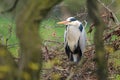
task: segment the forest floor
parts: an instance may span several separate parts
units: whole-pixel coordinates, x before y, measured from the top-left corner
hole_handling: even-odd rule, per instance
[[[87,46],[87,48],[84,54],[84,56],[85,60],[83,64],[79,65],[80,64],[74,64],[68,60],[67,55],[65,54],[63,46],[64,46],[63,43],[55,42],[48,41],[51,43],[53,43],[60,46],[53,46],[45,45],[42,50],[43,50],[43,57],[44,55],[43,60],[44,58],[43,63],[44,61],[42,75],[42,80],[98,80],[96,74],[97,69],[96,65],[95,56],[94,47],[92,46]],[[115,52],[116,56],[112,54],[108,53],[107,52],[106,57],[108,61],[108,68],[109,76],[108,76],[110,80],[120,80],[120,63],[117,63],[117,65],[115,60],[120,60],[119,52]]]
[[[86,50],[84,54],[84,58],[86,59],[84,63],[79,66],[78,64],[74,64],[68,60],[67,56],[64,51],[63,39],[64,27],[60,26],[58,27],[57,25],[55,26],[56,22],[53,20],[44,20],[42,24],[43,28],[41,28],[40,33],[42,37],[43,35],[43,40],[44,46],[42,47],[43,55],[43,68],[41,77],[42,79],[40,80],[97,80],[96,71],[97,70],[96,65],[95,57],[94,48],[93,46],[87,46]],[[9,36],[10,38],[8,41],[9,49],[14,57],[18,57],[18,52],[19,48],[18,41],[15,35],[15,26],[14,22],[6,18],[1,18],[0,21],[0,38],[2,42],[2,43],[6,45],[6,40]],[[120,80],[120,50],[114,51],[111,47],[107,47],[107,51],[106,57],[108,61],[109,79],[112,80]],[[92,35],[94,34],[89,34]],[[48,25],[46,25],[47,23]],[[49,27],[47,26],[49,25]],[[54,25],[55,27],[53,27]],[[12,32],[11,30],[12,28]],[[93,43],[92,41],[91,43]],[[45,27],[47,28],[44,28]],[[57,37],[54,37],[55,36]]]

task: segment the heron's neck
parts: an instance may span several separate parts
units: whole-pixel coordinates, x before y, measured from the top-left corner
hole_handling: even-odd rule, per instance
[[[75,23],[69,24],[68,23],[69,28],[71,26],[75,26],[73,27],[79,28],[80,24],[83,24],[81,22],[77,21],[73,22]]]

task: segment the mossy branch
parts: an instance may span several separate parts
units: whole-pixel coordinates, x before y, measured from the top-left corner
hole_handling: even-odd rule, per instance
[[[34,1],[36,0],[29,0],[26,6],[20,13],[17,18],[16,24],[17,26],[16,31],[18,39],[19,39],[21,50],[22,55],[20,63],[20,70],[21,70],[19,74],[21,75],[20,79],[26,80],[24,79],[26,79],[25,75],[28,75],[27,80],[39,80],[39,77],[42,66],[42,61],[41,44],[41,39],[39,33],[39,25],[40,21],[44,18],[51,8],[62,0],[43,0],[45,1],[40,0]]]
[[[88,12],[90,17],[93,21],[94,23],[95,21],[95,27],[96,25],[95,29],[95,33],[93,34],[95,34],[94,39],[95,47],[96,55],[96,59],[98,70],[97,68],[98,79],[101,80],[107,80],[108,73],[107,70],[108,72],[107,67],[107,61],[105,57],[104,42],[103,38],[104,26],[105,26],[103,22],[102,23],[102,19],[101,19],[98,5],[99,5],[97,1],[98,0],[87,0],[87,4]]]
[[[17,66],[11,54],[8,50],[7,47],[1,44],[0,45],[0,80],[9,80],[7,79],[12,80],[16,80],[16,75],[17,71],[15,70],[17,70]]]

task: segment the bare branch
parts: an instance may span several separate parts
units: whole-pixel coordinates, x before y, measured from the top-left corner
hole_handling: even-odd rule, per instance
[[[82,68],[86,63],[88,59],[84,58],[86,57],[84,55],[81,59],[81,60],[73,70],[71,70],[71,72],[69,76],[68,76],[66,80],[70,80],[74,75],[74,74],[78,72],[77,70],[80,68],[81,68],[81,71],[80,71],[82,75]],[[73,63],[73,65],[74,65],[74,64]]]
[[[111,10],[107,7],[103,4],[105,3],[103,3],[99,0],[97,0],[102,6],[110,12],[111,12],[113,16],[115,19],[115,21],[117,25],[120,24],[120,23],[118,19],[114,13],[111,11],[113,10]]]

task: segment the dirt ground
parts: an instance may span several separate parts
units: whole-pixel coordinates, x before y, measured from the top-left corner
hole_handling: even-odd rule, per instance
[[[42,77],[41,75],[42,80],[97,80],[96,72],[97,68],[96,67],[95,56],[94,47],[92,46],[88,46],[84,54],[84,58],[85,60],[81,65],[77,64],[74,64],[68,60],[67,56],[64,51],[63,44],[59,43],[57,43],[55,44],[60,46],[52,46],[52,47],[48,45],[43,47],[43,60],[44,64],[43,66]],[[116,74],[120,74],[120,68],[117,68],[117,69],[113,67],[113,63],[108,61],[108,66],[109,76],[108,76],[110,80],[116,80],[114,76]],[[107,54],[106,53],[107,57],[111,57],[109,56],[111,55]]]

